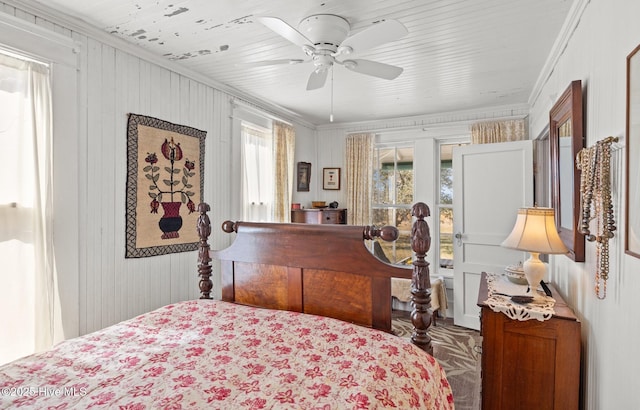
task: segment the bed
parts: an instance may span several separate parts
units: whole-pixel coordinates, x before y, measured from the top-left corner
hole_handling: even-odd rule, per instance
[[[394,239],[398,232],[391,228],[224,222],[223,230],[235,233],[235,240],[226,250],[212,251],[207,241],[211,231],[206,204],[200,204],[198,270],[201,299],[171,304],[101,330],[62,342],[49,351],[29,356],[0,367],[0,408],[104,408],[143,409],[147,408],[292,409],[394,408],[453,409],[453,397],[445,373],[430,353],[431,343],[427,330],[430,323],[428,263],[423,259],[431,241],[425,219],[429,211],[425,204],[414,205],[415,222],[412,233],[412,246],[417,256],[412,270],[401,269],[378,261],[364,246],[364,238]],[[390,279],[396,275],[412,278],[415,309],[411,314],[415,329],[410,342],[392,334],[390,322]],[[212,257],[220,261],[222,277],[222,300],[211,300]]]

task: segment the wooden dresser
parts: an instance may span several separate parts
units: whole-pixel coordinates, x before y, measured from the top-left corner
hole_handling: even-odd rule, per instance
[[[296,223],[319,224],[346,224],[347,220],[347,209],[329,208],[324,208],[322,209],[307,209],[291,210],[291,222]]]
[[[524,321],[514,320],[502,313],[493,311],[485,302],[488,298],[488,289],[485,272],[483,273],[478,297],[478,304],[481,308],[482,364],[482,408],[491,410],[532,409],[538,410],[553,409],[578,409],[579,401],[581,342],[580,323],[571,309],[553,286],[549,286],[556,303],[554,307],[555,313],[549,320],[541,321],[534,319]]]

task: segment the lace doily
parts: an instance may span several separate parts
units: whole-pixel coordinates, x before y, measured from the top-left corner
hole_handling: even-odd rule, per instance
[[[533,303],[521,304],[513,302],[508,295],[513,296],[531,296],[527,291],[528,285],[519,285],[509,281],[504,275],[499,275],[492,273],[487,273],[488,294],[488,298],[484,303],[495,312],[500,312],[515,320],[524,321],[534,319],[541,321],[548,320],[553,316],[554,312],[555,299],[554,299],[543,294],[544,301],[539,303]],[[540,288],[535,291],[541,292]]]

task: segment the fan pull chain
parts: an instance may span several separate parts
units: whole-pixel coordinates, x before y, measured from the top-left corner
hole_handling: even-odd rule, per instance
[[[333,64],[331,67],[331,92],[330,111],[330,122],[333,122],[333,102],[334,98],[333,94],[334,90],[334,80],[333,71],[334,73]]]

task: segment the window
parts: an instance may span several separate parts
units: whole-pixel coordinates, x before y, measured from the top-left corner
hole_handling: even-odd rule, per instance
[[[452,270],[454,257],[453,234],[453,222],[454,218],[453,201],[453,178],[452,155],[453,147],[463,145],[458,143],[443,143],[439,145],[439,179],[438,188],[439,190],[437,208],[438,221],[438,241],[437,241],[439,260],[439,268],[442,269]]]
[[[452,156],[452,149],[453,145],[445,144],[441,144],[440,149],[439,196],[438,206],[439,226],[439,267],[443,269],[453,269],[453,179]]]
[[[51,220],[47,215],[51,210],[51,169],[50,94],[49,67],[44,64],[0,53],[0,142],[6,154],[0,164],[0,173],[5,176],[0,194],[0,257],[3,267],[0,271],[0,306],[3,312],[12,312],[4,315],[2,336],[0,340],[0,364],[31,353],[47,345],[52,336],[50,316],[50,293],[47,287],[53,277]]]
[[[273,131],[242,120],[241,124],[242,176],[242,200],[243,208],[242,221],[264,222],[273,220],[272,216],[274,197],[273,140],[272,133]]]
[[[379,145],[374,148],[372,223],[377,226],[391,225],[397,227],[400,232],[399,239],[392,243],[381,241],[380,244],[385,257],[392,263],[401,263],[411,260],[412,250],[410,244],[410,237],[412,220],[411,213],[411,207],[414,201],[414,170],[413,166],[414,150],[413,145]]]

